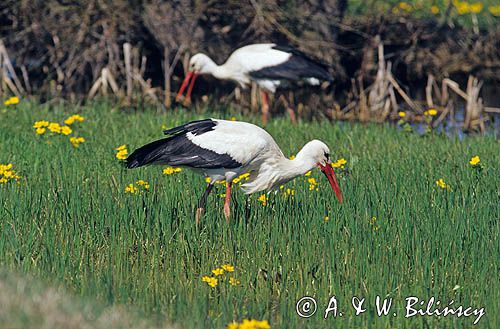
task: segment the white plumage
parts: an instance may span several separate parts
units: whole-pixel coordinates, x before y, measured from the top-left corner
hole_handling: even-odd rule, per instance
[[[268,105],[268,93],[275,93],[278,87],[300,84],[319,85],[321,81],[334,81],[326,66],[313,60],[302,53],[290,47],[279,46],[273,43],[247,45],[238,49],[229,56],[224,64],[218,65],[205,54],[199,53],[190,58],[189,70],[176,98],[178,102],[191,80],[184,103],[189,105],[191,92],[197,75],[211,75],[218,79],[225,80],[231,80],[245,88],[254,80],[262,90],[262,110],[267,119]]]
[[[233,179],[244,173],[250,173],[250,178],[241,186],[244,192],[248,194],[276,188],[298,176],[303,174],[316,167],[320,168],[327,177],[339,200],[342,201],[342,196],[331,165],[329,147],[319,140],[313,140],[307,143],[297,154],[294,160],[286,158],[270,134],[258,126],[244,122],[211,119],[189,122],[190,123],[165,131],[171,137],[150,143],[134,151],[127,159],[127,165],[130,169],[150,164],[165,164],[189,167],[196,170],[211,178],[204,195],[200,201],[197,214],[198,220],[204,207],[207,197],[216,181],[225,180],[227,184],[224,214],[229,218],[229,203]]]

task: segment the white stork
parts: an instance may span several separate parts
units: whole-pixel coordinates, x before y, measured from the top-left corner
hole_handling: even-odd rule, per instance
[[[269,93],[274,93],[278,87],[287,87],[291,85],[299,85],[303,84],[318,85],[323,81],[333,81],[333,77],[329,73],[326,66],[315,61],[296,49],[271,43],[247,45],[236,50],[231,54],[224,64],[218,65],[206,55],[202,53],[195,54],[189,61],[189,70],[176,97],[176,102],[180,99],[190,80],[184,104],[187,106],[190,102],[190,96],[197,76],[208,74],[218,79],[234,81],[245,89],[254,80],[261,89],[261,100],[263,123],[267,123],[269,107],[268,103]]]
[[[307,143],[297,154],[295,158],[291,160],[284,156],[282,152],[270,134],[263,129],[250,123],[215,119],[206,119],[192,122],[164,131],[169,137],[149,143],[135,150],[126,160],[126,166],[131,169],[151,164],[178,166],[184,166],[200,172],[211,179],[199,202],[196,217],[197,224],[204,210],[208,195],[217,181],[226,180],[226,194],[224,206],[224,214],[229,220],[230,210],[230,200],[232,188],[232,181],[241,174],[250,173],[250,180],[240,186],[246,194],[276,188],[298,176],[303,175],[312,169],[318,167],[325,174],[339,201],[342,202],[343,198],[330,161],[330,151],[326,144],[318,140],[313,140]]]

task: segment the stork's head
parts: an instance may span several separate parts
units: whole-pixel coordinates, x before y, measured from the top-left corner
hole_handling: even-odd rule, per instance
[[[198,75],[203,74],[211,74],[213,70],[216,65],[208,56],[202,53],[198,53],[191,57],[189,63],[189,67],[188,72],[186,76],[176,97],[176,101],[179,101],[182,95],[190,80],[191,80],[186,96],[185,100],[184,105],[188,105],[190,102],[190,96],[196,79]]]
[[[194,73],[197,74],[211,74],[214,62],[206,55],[202,53],[198,53],[191,57],[191,58],[189,62],[189,71]]]
[[[330,150],[326,144],[318,140],[313,140],[308,142],[297,155],[297,157],[303,160],[312,164],[312,167],[317,167],[325,174],[340,203],[344,200],[334,172],[330,158]]]

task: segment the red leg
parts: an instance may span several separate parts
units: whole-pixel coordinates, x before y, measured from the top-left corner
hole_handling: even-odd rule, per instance
[[[267,92],[261,90],[261,101],[262,115],[262,119],[263,125],[267,125],[268,120],[269,108],[268,100],[268,96]]]
[[[230,215],[230,200],[232,188],[232,182],[228,182],[226,186],[226,193],[224,207],[224,214],[227,221],[229,221]]]

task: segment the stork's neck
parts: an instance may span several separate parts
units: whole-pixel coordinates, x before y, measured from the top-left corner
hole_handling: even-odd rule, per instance
[[[288,181],[298,176],[304,175],[306,173],[316,167],[316,162],[310,157],[305,154],[301,150],[296,156],[293,160],[288,159],[284,157],[280,160],[279,166],[283,181]]]
[[[206,63],[205,66],[205,70],[216,78],[219,79],[223,80],[227,80],[231,79],[231,75],[230,72],[226,66],[227,65],[217,65],[212,59],[208,58]]]

